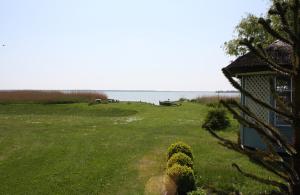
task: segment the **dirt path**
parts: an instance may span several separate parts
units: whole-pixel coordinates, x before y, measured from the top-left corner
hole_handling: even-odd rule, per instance
[[[138,163],[137,166],[139,173],[140,180],[141,179],[149,178],[145,184],[145,190],[144,194],[147,195],[175,195],[176,193],[176,186],[174,182],[167,176],[165,174],[166,159],[165,158],[164,150],[160,149],[155,149],[148,154],[144,156],[143,157]]]

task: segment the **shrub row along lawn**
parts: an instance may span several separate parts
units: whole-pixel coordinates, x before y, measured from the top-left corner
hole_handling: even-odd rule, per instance
[[[167,175],[171,178],[176,185],[176,190],[178,195],[187,195],[187,193],[192,191],[196,189],[194,172],[193,167],[193,157],[191,147],[185,143],[181,142],[176,142],[169,147],[167,157],[168,157],[167,168],[167,172],[166,170]]]
[[[103,104],[90,106],[83,104],[14,104],[0,105],[0,194],[126,194],[130,195],[137,194],[154,194],[161,177],[165,173],[166,165],[166,149],[171,144],[180,140],[190,145],[193,149],[193,168],[195,173],[197,186],[213,187],[226,192],[239,190],[246,194],[256,194],[272,189],[267,186],[262,185],[242,176],[231,167],[232,162],[237,163],[250,172],[267,177],[273,177],[260,168],[248,162],[247,159],[238,154],[225,149],[216,142],[201,126],[207,113],[210,108],[204,105],[192,103],[184,103],[179,107],[161,107],[148,104],[135,103]],[[220,134],[231,139],[236,139],[236,131],[239,125],[230,118],[232,125]]]

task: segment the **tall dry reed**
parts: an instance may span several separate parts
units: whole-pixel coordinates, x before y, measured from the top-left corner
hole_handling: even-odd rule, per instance
[[[56,104],[63,103],[70,103],[89,102],[93,101],[96,99],[107,99],[106,95],[102,93],[90,92],[84,92],[66,93],[59,91],[49,91],[27,90],[17,90],[15,91],[0,91],[0,103],[38,103],[53,104],[58,103]]]
[[[237,101],[240,101],[240,96],[239,95],[235,96],[204,96],[198,97],[190,101],[204,104],[212,104],[217,103],[221,100],[226,100],[233,99]]]

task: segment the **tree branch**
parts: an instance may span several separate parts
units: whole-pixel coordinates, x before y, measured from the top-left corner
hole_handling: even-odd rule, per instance
[[[291,102],[286,103],[282,101],[278,94],[277,93],[275,89],[276,88],[273,78],[270,78],[269,82],[270,86],[270,90],[273,97],[276,101],[278,104],[279,102],[279,106],[282,106],[285,111],[286,112],[290,112],[292,107],[295,105]]]
[[[264,184],[278,187],[282,191],[286,193],[289,192],[289,187],[286,185],[280,182],[279,182],[272,180],[262,178],[249,173],[247,173],[241,170],[239,166],[237,164],[233,163],[232,166],[233,167],[240,173],[244,176],[252,179]]]
[[[299,9],[300,5],[299,4],[299,0],[294,0],[294,5],[292,6],[293,14],[294,24],[293,22],[294,26],[294,32],[297,34],[295,35],[299,35],[299,27],[298,25],[300,21],[299,14]]]
[[[286,19],[288,9],[289,7],[287,3],[285,2],[279,3],[281,2],[276,2],[275,5],[276,11],[272,13],[279,16],[282,26],[283,31],[284,31],[288,34],[292,41],[293,42],[297,42],[299,40],[295,33],[293,32],[294,28],[292,31],[290,24],[288,22],[287,17]]]
[[[241,87],[241,85],[236,82],[232,77],[229,71],[225,68],[223,68],[222,71],[225,76],[233,86],[234,87],[238,90],[243,94],[248,97],[255,102],[260,105],[270,110],[288,118],[292,120],[296,119],[296,118],[293,113],[289,112],[287,113],[275,108],[268,104],[262,101],[255,97],[250,93]]]
[[[279,177],[288,182],[291,182],[292,178],[294,178],[294,174],[291,170],[291,168],[287,166],[281,157],[282,156],[276,155],[270,155],[270,154],[263,151],[258,150],[254,150],[254,151],[248,149],[229,140],[223,138],[219,136],[213,131],[210,129],[208,129],[211,135],[220,141],[220,144],[229,149],[233,150],[237,152],[245,155],[249,157],[253,162],[278,176]],[[282,172],[278,171],[278,166],[274,167],[272,163],[266,162],[266,158],[270,159],[279,163],[280,165],[285,171]]]
[[[239,43],[242,45],[245,45],[249,50],[268,64],[269,68],[280,74],[285,75],[291,76],[296,74],[296,72],[292,70],[285,68],[284,68],[276,63],[276,62],[271,59],[271,58],[267,53],[262,47],[256,48],[252,45],[252,40],[245,39]]]
[[[270,22],[269,20],[265,20],[264,18],[259,18],[258,23],[262,25],[267,32],[277,39],[278,39],[286,43],[291,44],[292,44],[292,41],[286,38],[281,35],[271,27]]]
[[[242,123],[251,128],[255,129],[259,133],[268,139],[269,142],[280,147],[285,150],[288,154],[295,154],[295,149],[284,141],[282,138],[277,138],[279,137],[275,130],[270,127],[265,127],[264,125],[268,126],[268,125],[259,120],[257,117],[253,117],[252,114],[254,114],[249,112],[251,111],[246,111],[242,108],[241,108],[243,112],[252,118],[255,119],[256,123],[254,123],[250,121],[245,118],[240,116],[237,112],[228,105],[225,103],[222,104],[234,115],[234,116],[238,121]],[[267,129],[272,129],[268,131],[267,130]]]
[[[235,106],[241,110],[242,112],[250,117],[255,120],[256,123],[258,123],[257,126],[259,129],[264,131],[265,135],[269,138],[269,136],[272,136],[272,138],[274,137],[278,145],[291,154],[295,154],[296,152],[296,151],[284,138],[279,132],[279,130],[275,128],[264,122],[260,119],[251,111],[243,106],[242,106],[235,101],[231,100],[230,103],[231,104],[234,106]],[[221,102],[226,108],[230,107],[225,101],[221,100]],[[253,123],[249,125],[254,125]],[[230,112],[232,110],[231,108]]]

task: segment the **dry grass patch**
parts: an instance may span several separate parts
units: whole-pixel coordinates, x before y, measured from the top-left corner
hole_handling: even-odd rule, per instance
[[[240,99],[240,96],[238,94],[235,96],[206,96],[198,97],[190,101],[203,104],[212,104],[219,103],[220,100],[229,100],[233,99],[237,101],[241,100]]]
[[[27,90],[17,90],[15,91],[0,91],[0,103],[4,104],[13,103],[43,103],[48,104],[69,103],[90,102],[95,100],[96,99],[107,99],[107,96],[105,94],[101,93],[82,92],[78,93],[64,93],[60,91],[49,91]]]

